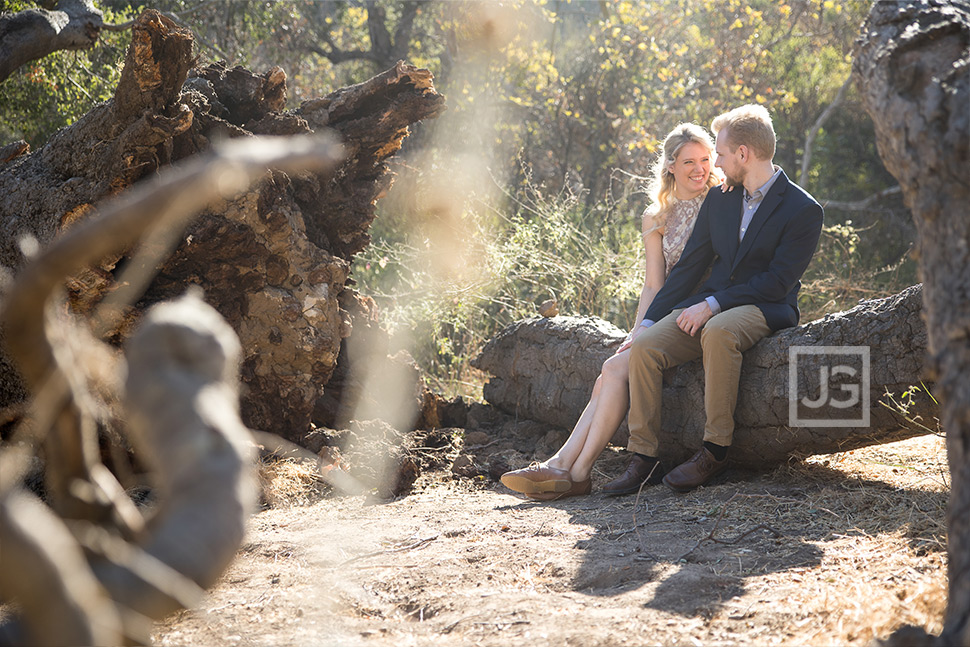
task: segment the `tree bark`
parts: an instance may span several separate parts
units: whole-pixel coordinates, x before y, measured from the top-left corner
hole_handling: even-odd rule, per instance
[[[96,8],[91,0],[60,0],[53,10],[41,9],[31,9],[0,17],[0,84],[17,69],[28,62],[42,58],[56,51],[90,49],[95,45],[104,24],[102,12]]]
[[[920,317],[921,286],[915,286],[893,297],[861,303],[856,308],[779,332],[759,342],[744,355],[731,460],[737,464],[762,467],[783,462],[789,458],[828,453],[908,438],[929,431],[906,422],[900,411],[878,405],[887,390],[897,396],[920,383],[926,342],[925,328]],[[516,416],[571,428],[582,413],[603,362],[615,352],[626,333],[605,321],[593,318],[555,317],[546,319],[529,319],[512,324],[487,344],[472,364],[493,375],[483,389],[488,402]],[[789,425],[789,349],[794,346],[817,347],[824,346],[868,346],[870,355],[870,425],[835,427]],[[661,458],[673,465],[689,458],[701,445],[705,420],[703,401],[703,367],[699,359],[667,371],[663,395],[663,428],[660,436]],[[802,354],[797,374],[800,393],[819,393],[819,357]],[[906,416],[922,416],[924,424],[932,427],[933,402],[925,393],[917,393]],[[624,423],[613,437],[614,444],[626,445],[628,431]]]
[[[191,71],[191,35],[157,12],[145,11],[133,28],[133,40],[115,97],[54,136],[42,149],[0,163],[0,216],[5,227],[0,238],[0,262],[13,274],[25,261],[20,242],[26,235],[44,246],[72,223],[94,217],[96,203],[169,163],[207,150],[212,139],[258,135],[295,135],[323,129],[338,133],[345,151],[344,163],[329,173],[272,174],[248,193],[210,208],[176,243],[177,247],[135,309],[129,311],[113,335],[120,343],[147,306],[181,293],[189,283],[203,286],[206,298],[232,325],[243,344],[242,380],[246,388],[242,408],[245,424],[300,443],[309,429],[312,412],[334,370],[343,339],[352,333],[352,317],[340,306],[353,256],[367,245],[377,203],[394,181],[385,161],[399,149],[411,123],[440,114],[445,101],[433,88],[431,73],[402,63],[368,81],[304,103],[297,111],[285,112],[286,74],[278,67],[259,75],[218,64]],[[131,257],[128,253],[105,258],[99,265],[74,276],[68,284],[73,311],[86,314],[108,292]],[[24,399],[22,387],[9,366],[0,371],[0,406]]]
[[[94,108],[72,125],[57,132],[43,148],[28,154],[25,147],[18,147],[8,161],[0,164],[0,268],[8,281],[27,261],[21,245],[30,240],[37,247],[47,246],[57,234],[79,220],[94,215],[93,203],[117,193],[168,160],[173,136],[186,130],[194,117],[186,105],[176,100],[192,62],[192,36],[155,12],[145,12],[133,28],[132,39],[118,91],[121,102],[109,101]],[[107,289],[118,255],[103,260],[99,267],[75,275],[70,284],[74,295],[98,294]],[[27,398],[22,380],[4,353],[0,353],[0,407]]]
[[[930,358],[928,367],[936,383],[935,391],[942,407],[942,426],[946,433],[952,485],[948,511],[949,596],[943,632],[935,642],[941,645],[970,645],[970,378],[970,222],[965,215],[970,199],[970,2],[929,2],[875,3],[862,30],[853,70],[874,124],[879,152],[888,170],[899,180],[907,206],[911,209],[920,235],[919,265],[925,288],[924,297]],[[900,643],[914,644],[912,634],[900,635]],[[926,644],[934,641],[924,635]]]

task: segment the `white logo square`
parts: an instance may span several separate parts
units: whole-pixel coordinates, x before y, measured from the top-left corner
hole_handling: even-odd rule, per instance
[[[870,427],[870,348],[866,346],[792,346],[789,350],[789,425],[793,427]]]

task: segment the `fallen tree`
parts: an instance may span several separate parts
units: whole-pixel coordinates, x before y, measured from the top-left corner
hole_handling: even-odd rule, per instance
[[[347,283],[351,257],[366,245],[376,203],[392,183],[385,160],[399,149],[410,123],[444,109],[427,72],[401,63],[371,80],[284,112],[285,75],[278,67],[261,75],[217,64],[192,70],[191,35],[149,10],[137,20],[117,93],[33,154],[21,144],[3,148],[0,166],[0,253],[5,271],[2,331],[7,350],[21,371],[2,370],[4,415],[0,459],[0,597],[18,602],[10,637],[34,644],[140,644],[149,641],[150,620],[197,603],[204,587],[214,584],[237,550],[254,496],[252,442],[246,426],[260,427],[302,443],[355,316],[368,316]],[[121,483],[132,484],[105,467],[103,453],[116,449],[124,456],[113,468],[149,470],[155,503],[149,515],[135,507]],[[22,487],[29,470],[43,465],[45,505]],[[409,487],[418,466],[402,461],[413,473],[387,482],[389,494]],[[248,388],[240,420],[238,373]],[[192,284],[205,290],[173,303]],[[186,220],[206,205],[210,207],[186,229]],[[127,346],[127,367],[117,347]],[[58,297],[65,286],[67,307]]]
[[[793,457],[828,453],[908,438],[931,430],[906,420],[920,417],[931,428],[934,403],[922,390],[910,400],[901,396],[921,381],[927,334],[921,318],[921,286],[914,286],[891,298],[864,302],[854,309],[775,333],[745,353],[737,409],[732,461],[740,465],[767,466]],[[472,364],[492,375],[484,388],[485,400],[516,416],[571,428],[582,412],[603,362],[615,352],[627,333],[606,322],[595,318],[557,317],[521,320],[509,326],[486,345]],[[789,376],[789,349],[794,346],[867,346],[870,350],[870,399],[872,405],[870,426],[820,427],[795,427],[790,425]],[[690,457],[702,443],[704,421],[702,364],[698,359],[665,372],[663,399],[663,427],[660,438],[661,457],[673,465]],[[797,374],[802,392],[813,393],[820,391],[819,357],[807,355]],[[613,438],[613,444],[625,445],[629,433],[624,423]],[[909,405],[905,414],[884,397],[893,393],[899,405]]]
[[[879,152],[888,170],[899,180],[905,202],[913,214],[920,236],[919,266],[923,282],[930,357],[928,365],[942,409],[942,426],[946,433],[951,479],[951,491],[947,517],[949,592],[943,630],[938,638],[919,630],[902,630],[888,641],[897,644],[970,645],[970,378],[970,233],[965,207],[970,202],[970,4],[964,2],[927,2],[875,3],[863,28],[853,68],[866,108],[873,120]]]
[[[337,396],[318,404],[335,369],[343,340],[352,333],[356,309],[347,285],[350,261],[369,241],[367,231],[375,215],[376,203],[394,181],[385,161],[399,149],[411,123],[440,114],[445,101],[434,89],[430,73],[402,63],[364,83],[303,103],[297,110],[285,111],[286,74],[278,67],[261,74],[217,64],[193,69],[192,35],[155,11],[146,11],[133,26],[132,43],[115,97],[56,134],[40,151],[15,155],[0,167],[0,262],[14,275],[25,262],[23,240],[43,248],[66,228],[95,216],[95,204],[171,163],[208,150],[213,140],[261,135],[296,135],[324,129],[338,133],[344,147],[344,162],[330,173],[271,174],[249,192],[212,206],[176,242],[176,249],[136,307],[126,309],[110,335],[119,343],[148,306],[181,293],[187,283],[201,285],[209,302],[227,319],[242,341],[243,418],[247,425],[302,443],[316,409],[318,417],[339,404]],[[133,257],[124,249],[73,275],[67,284],[73,312],[83,315],[115,287],[115,280]],[[0,366],[0,406],[22,401],[26,395],[10,364]]]

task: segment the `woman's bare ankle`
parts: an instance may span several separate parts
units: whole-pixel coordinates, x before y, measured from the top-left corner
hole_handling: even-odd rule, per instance
[[[564,464],[563,460],[557,456],[554,456],[542,462],[543,466],[564,470],[568,470],[569,466]]]
[[[590,478],[590,471],[586,471],[584,472],[574,466],[570,471],[570,480],[576,483],[584,481]]]

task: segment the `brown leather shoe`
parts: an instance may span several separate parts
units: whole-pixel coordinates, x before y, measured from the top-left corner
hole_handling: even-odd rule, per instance
[[[531,499],[541,501],[546,501],[557,500],[569,497],[587,495],[591,493],[591,478],[580,482],[572,482],[570,489],[560,493],[551,492],[536,494],[527,494],[526,496]]]
[[[651,460],[645,459],[638,455],[634,455],[623,474],[603,487],[603,493],[610,495],[622,495],[637,492],[642,484],[653,485],[659,484],[663,478],[663,471],[658,460]]]
[[[552,493],[562,493],[568,491],[573,485],[568,471],[546,466],[535,461],[529,467],[507,472],[500,479],[502,484],[514,491],[530,495]]]
[[[727,466],[727,459],[718,462],[707,448],[702,448],[692,458],[669,472],[662,482],[677,492],[687,492],[705,483],[710,479],[723,471]]]

